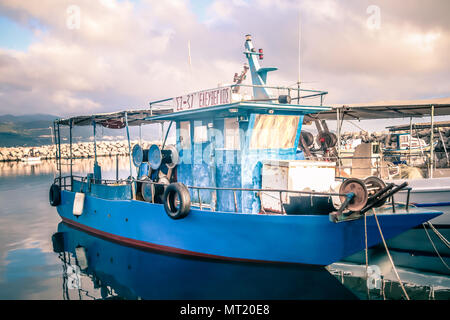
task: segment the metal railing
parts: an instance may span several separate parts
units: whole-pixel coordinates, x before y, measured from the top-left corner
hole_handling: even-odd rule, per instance
[[[192,96],[201,92],[206,92],[230,88],[231,95],[230,98],[230,102],[246,102],[269,101],[276,103],[280,95],[286,95],[290,97],[292,101],[296,101],[298,105],[302,99],[314,99],[316,98],[320,100],[320,106],[323,106],[324,97],[329,93],[326,91],[306,89],[290,86],[274,86],[264,85],[242,84],[230,84],[232,85],[221,86],[200,91],[187,93],[186,96]],[[172,106],[175,100],[181,96],[174,97],[150,102],[149,101],[150,110],[152,110],[156,107],[165,107]],[[253,95],[253,89],[257,89],[259,88],[274,91],[270,97],[266,99],[256,99]],[[233,94],[237,94],[241,96],[241,98],[233,101]]]
[[[284,214],[284,209],[283,194],[291,194],[304,195],[312,197],[323,197],[342,196],[346,197],[348,195],[343,193],[333,192],[299,191],[298,190],[278,189],[248,188],[216,187],[190,186],[186,185],[186,187],[194,193],[195,191],[198,197],[199,203],[192,202],[193,206],[198,206],[201,210],[209,208],[213,211],[215,211],[211,204],[203,202],[200,195],[200,190],[208,190],[212,192],[217,191],[233,191],[234,207],[234,212],[237,213],[238,211],[237,192],[250,192],[257,193],[260,199],[263,193],[278,193],[281,207],[281,213]],[[58,184],[62,190],[66,190],[73,191],[73,181],[76,180],[82,183],[109,185],[131,185],[134,183],[140,183],[164,186],[168,184],[166,183],[155,182],[150,180],[136,179],[106,180],[108,179],[96,179],[92,177],[72,176],[63,176],[54,178],[54,183]]]
[[[283,194],[293,194],[310,196],[312,202],[313,197],[331,197],[335,196],[348,198],[349,194],[334,192],[299,191],[298,190],[278,189],[248,188],[218,187],[186,186],[190,191],[197,193],[198,202],[191,201],[191,204],[201,210],[209,209],[211,211],[215,211],[217,205],[211,201],[211,203],[203,202],[200,193],[201,190],[208,190],[212,192],[219,191],[229,191],[233,192],[234,206],[234,213],[238,213],[238,209],[237,192],[250,192],[257,193],[260,200],[262,194],[275,193],[279,193],[279,198],[281,211],[267,210],[261,204],[261,211],[265,213],[267,212],[279,214],[286,214],[284,207]],[[163,183],[140,179],[122,179],[118,180],[96,179],[92,177],[72,176],[64,176],[60,177],[56,177],[53,183],[58,183],[63,190],[68,190],[73,191],[73,181],[76,180],[82,183],[92,184],[113,185],[131,185],[135,183],[139,183],[166,186],[168,183]],[[405,205],[408,212],[410,205],[409,203],[411,187],[403,187],[407,192],[406,204]],[[395,206],[400,204],[395,202],[393,192],[390,196],[393,214],[396,212]],[[388,184],[387,189],[394,187],[399,187],[392,184]],[[341,204],[341,208],[337,208],[338,212],[342,211],[344,204]],[[152,197],[152,203],[159,203]],[[337,179],[345,180],[347,178],[339,177]],[[80,191],[83,191],[83,185]],[[88,192],[90,192],[90,188],[88,188]]]

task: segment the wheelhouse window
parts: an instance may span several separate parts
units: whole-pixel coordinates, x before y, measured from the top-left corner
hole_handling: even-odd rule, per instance
[[[180,122],[179,136],[180,138],[180,145],[181,149],[190,149],[191,147],[191,143],[190,126],[190,122],[188,121],[184,121]]]
[[[205,125],[195,125],[194,128],[194,143],[204,143],[208,141],[207,126]]]
[[[294,147],[299,121],[299,116],[266,115],[256,115],[250,142],[250,149],[286,149]]]
[[[237,119],[238,118],[225,118],[224,121],[224,137],[225,135],[224,144],[225,149],[232,150],[239,150],[240,148],[239,127],[239,123]]]

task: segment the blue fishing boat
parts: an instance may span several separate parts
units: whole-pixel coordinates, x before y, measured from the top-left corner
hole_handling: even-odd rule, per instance
[[[304,116],[331,110],[322,104],[325,91],[308,90],[297,87],[267,86],[267,74],[277,69],[261,67],[258,61],[264,58],[263,49],[255,50],[251,36],[246,35],[244,54],[248,63],[240,75],[235,74],[234,84],[149,103],[149,109],[90,115],[59,119],[54,122],[59,175],[50,188],[50,203],[54,206],[65,223],[93,234],[128,245],[146,249],[216,259],[252,262],[285,263],[325,266],[364,249],[366,244],[370,247],[438,216],[441,212],[399,206],[394,210],[378,209],[395,193],[404,189],[406,185],[367,183],[357,179],[335,180],[335,163],[305,160],[299,144]],[[130,171],[128,179],[104,180],[95,154],[94,171],[84,176],[74,176],[70,164],[70,175],[63,176],[61,170],[61,126],[68,126],[71,144],[73,126],[92,126],[95,140],[96,128],[100,126],[127,130]],[[161,144],[145,149],[139,144],[131,146],[128,127],[170,122]],[[174,124],[176,131],[176,145],[166,145],[169,131]],[[317,105],[303,105],[300,101],[311,96],[321,100]],[[242,82],[249,70],[253,84],[247,86]]]

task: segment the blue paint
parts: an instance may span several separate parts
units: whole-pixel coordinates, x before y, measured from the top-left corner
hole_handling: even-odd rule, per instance
[[[137,177],[138,179],[142,179],[144,176],[148,176],[149,172],[149,163],[147,162],[142,162],[140,166],[139,167],[138,175]]]
[[[88,183],[75,180],[73,182],[73,192],[82,192],[88,195],[104,199],[113,200],[127,200],[131,199],[131,185],[121,185],[115,186],[100,184],[92,184],[88,185]]]
[[[152,145],[149,150],[148,153],[148,161],[150,165],[153,170],[157,170],[161,165],[162,161],[162,156],[160,148],[156,145]]]
[[[263,160],[295,160],[302,157],[302,155],[299,156],[297,152],[299,141],[303,120],[303,116],[299,116],[299,120],[294,145],[292,148],[280,149],[260,149],[254,150],[250,149],[250,143],[255,124],[256,114],[251,114],[248,127],[245,138],[244,151],[242,154],[242,169],[241,174],[242,188],[250,188],[257,189],[261,188],[261,168]],[[260,200],[255,192],[245,192],[242,196],[242,211],[245,213],[259,213],[261,209]]]
[[[444,206],[450,206],[450,202],[440,202],[436,203],[414,203],[415,206],[420,207],[427,207]]]
[[[364,220],[360,219],[343,223],[331,223],[327,215],[301,215],[297,216],[240,214],[220,212],[212,212],[193,209],[185,219],[172,220],[165,212],[163,205],[133,200],[108,200],[86,195],[83,214],[77,218],[72,215],[74,192],[62,191],[62,203],[56,208],[62,217],[91,228],[129,239],[139,240],[156,245],[199,253],[234,259],[244,259],[319,265],[327,265],[364,249]],[[421,212],[410,209],[409,213],[378,214],[385,238],[389,239],[409,229],[441,214],[440,212]],[[381,241],[374,216],[367,216],[368,242],[369,247]]]
[[[94,165],[94,174],[93,176],[96,182],[96,183],[101,181],[102,179],[101,168],[95,160]]]
[[[225,150],[224,138],[225,134],[224,118],[220,118],[209,121],[190,121],[190,149],[181,149],[180,136],[180,121],[176,121],[177,127],[177,148],[180,154],[180,163],[177,167],[177,180],[189,186],[235,188],[251,188],[256,189],[261,188],[261,179],[262,161],[271,159],[282,160],[300,160],[304,159],[303,153],[298,151],[298,147],[303,120],[303,116],[299,116],[298,126],[295,132],[294,144],[291,148],[279,149],[250,150],[250,140],[254,129],[256,114],[251,112],[248,122],[239,122],[240,146],[238,150]],[[238,212],[247,213],[260,213],[260,201],[255,192],[247,191],[241,191],[233,193],[234,191],[190,190],[192,202],[199,202],[198,194],[199,192],[202,203],[212,204],[218,211],[235,211],[238,207]],[[212,122],[212,127],[207,127],[207,141],[197,143],[194,139],[195,127],[206,126]]]

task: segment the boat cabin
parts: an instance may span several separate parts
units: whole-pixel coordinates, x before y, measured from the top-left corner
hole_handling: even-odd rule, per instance
[[[335,180],[334,164],[313,162],[307,164],[299,145],[304,115],[331,109],[322,105],[323,96],[328,92],[302,89],[298,86],[290,87],[267,86],[267,73],[277,69],[260,67],[258,59],[263,59],[262,49],[255,51],[251,37],[247,34],[244,54],[248,60],[240,77],[236,74],[234,84],[188,94],[150,103],[150,109],[146,110],[80,117],[57,121],[55,131],[59,135],[59,125],[66,124],[70,126],[91,124],[95,127],[101,125],[110,128],[126,128],[129,140],[128,126],[155,123],[170,122],[162,147],[154,146],[147,150],[129,145],[130,155],[130,180],[139,181],[137,185],[129,184],[112,186],[102,182],[100,169],[96,161],[93,174],[89,175],[87,180],[73,182],[73,189],[78,189],[111,199],[136,198],[139,192],[144,200],[157,202],[158,185],[141,191],[143,178],[160,183],[181,182],[189,188],[192,204],[208,210],[229,212],[258,213],[266,209],[261,206],[262,196],[287,199],[287,195],[268,195],[258,191],[263,187],[264,165],[271,166],[265,169],[275,177],[280,189],[298,188],[298,184],[311,185],[313,177],[305,175],[304,166],[327,172],[323,189],[329,191],[329,185]],[[176,146],[165,146],[168,132],[173,125],[176,129]],[[314,105],[300,104],[301,99],[306,98],[320,97],[320,104]],[[248,69],[251,74],[252,84],[242,84]],[[283,206],[279,203],[274,212],[283,212]],[[131,163],[139,170],[134,175]],[[273,171],[273,161],[278,169]],[[169,104],[171,108],[160,107]]]

